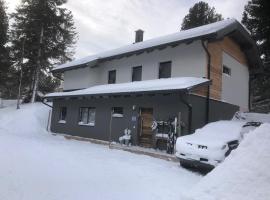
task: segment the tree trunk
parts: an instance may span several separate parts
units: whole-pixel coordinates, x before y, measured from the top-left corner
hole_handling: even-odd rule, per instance
[[[32,94],[31,103],[34,103],[35,102],[37,93],[39,80],[39,76],[41,68],[41,49],[43,40],[43,36],[44,28],[42,23],[41,28],[41,30],[40,37],[38,53],[37,66],[35,73],[34,82],[33,92]]]

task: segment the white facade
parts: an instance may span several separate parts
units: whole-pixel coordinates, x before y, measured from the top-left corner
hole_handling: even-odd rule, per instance
[[[91,67],[80,68],[64,72],[64,89],[65,91],[77,89],[84,89],[95,85],[108,84],[108,72],[111,70],[116,70],[116,83],[124,83],[132,81],[132,68],[136,66],[142,66],[142,80],[149,80],[158,79],[159,67],[159,62],[172,61],[171,72],[171,77],[196,77],[201,78],[206,76],[206,66],[207,62],[206,58],[206,54],[199,40],[189,44],[181,44],[175,47],[170,47],[160,50],[156,49],[148,53],[147,52],[137,55],[130,56],[99,63],[97,66]],[[249,92],[249,74],[248,67],[243,65],[226,53],[223,53],[223,65],[225,65],[231,69],[231,75],[222,74],[222,85],[221,100],[236,105],[240,106],[241,110],[248,110]]]
[[[133,55],[129,57],[124,57],[120,59],[116,59],[109,61],[101,63],[95,68],[85,67],[87,68],[79,68],[74,70],[66,71],[64,74],[65,83],[64,81],[64,90],[69,90],[86,88],[94,85],[101,84],[108,84],[108,72],[111,70],[116,70],[116,83],[120,83],[131,82],[132,74],[132,68],[136,66],[142,66],[142,80],[150,80],[158,78],[159,66],[159,62],[172,61],[171,72],[171,77],[181,77],[188,76],[202,78],[200,77],[205,77],[206,71],[206,56],[201,44],[200,41],[195,41],[188,45],[182,44],[173,48],[168,46],[166,49],[159,50],[155,50],[151,52],[147,53],[145,52],[141,54],[137,55]]]
[[[79,68],[74,70],[65,71],[64,74],[64,90],[70,90],[87,88],[94,85],[98,84],[98,68],[94,68],[87,67],[83,68]]]
[[[225,53],[223,53],[223,65],[226,65],[231,71],[231,75],[228,75],[223,73],[222,76],[222,91],[221,96],[222,100],[235,105],[239,105],[241,110],[246,111],[248,110],[249,98],[249,72],[248,67],[240,63],[232,57],[229,55]]]

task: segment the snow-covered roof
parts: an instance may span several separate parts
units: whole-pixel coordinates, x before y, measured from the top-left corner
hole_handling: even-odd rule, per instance
[[[138,93],[149,92],[167,91],[184,90],[190,90],[195,87],[204,84],[210,84],[209,80],[204,78],[188,77],[180,77],[176,78],[172,78],[160,79],[141,81],[124,83],[114,84],[109,84],[93,86],[85,89],[68,92],[60,92],[52,93],[45,95],[45,98],[60,97],[72,96],[93,95],[98,95],[121,94]]]
[[[172,34],[152,39],[147,40],[140,42],[128,45],[112,50],[107,51],[80,59],[75,60],[58,66],[51,71],[58,72],[63,71],[77,67],[87,64],[91,66],[91,65],[95,65],[98,60],[100,60],[126,54],[157,47],[170,44],[178,43],[183,41],[192,40],[198,39],[203,37],[208,38],[211,36],[218,38],[219,36],[223,36],[230,33],[240,27],[244,29],[238,21],[234,19],[225,20],[206,25],[182,31]]]

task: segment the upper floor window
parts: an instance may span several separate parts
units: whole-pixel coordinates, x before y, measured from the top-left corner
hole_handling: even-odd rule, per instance
[[[172,62],[170,61],[166,62],[161,62],[159,65],[159,78],[170,78],[171,76],[171,68]]]
[[[108,72],[108,84],[112,84],[116,83],[116,70],[112,70]]]
[[[95,126],[95,111],[96,109],[92,107],[81,107],[79,111],[79,125],[84,125]]]
[[[67,111],[67,107],[62,107],[60,108],[59,123],[66,123]]]
[[[225,65],[223,65],[223,74],[225,74],[229,76],[231,76],[231,69]]]
[[[135,66],[137,67],[133,67],[132,70],[132,82],[137,81],[141,81],[142,79],[142,66]]]

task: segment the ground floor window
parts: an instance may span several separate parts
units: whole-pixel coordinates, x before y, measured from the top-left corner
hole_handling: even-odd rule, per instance
[[[67,107],[62,107],[60,108],[59,123],[66,123],[67,109]]]
[[[95,126],[95,115],[96,109],[93,107],[81,107],[79,111],[79,125],[84,125]]]
[[[112,117],[123,117],[124,116],[123,113],[123,107],[113,107],[112,110]]]

